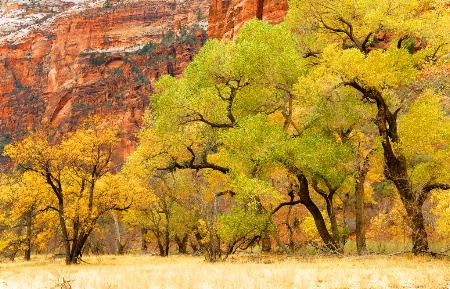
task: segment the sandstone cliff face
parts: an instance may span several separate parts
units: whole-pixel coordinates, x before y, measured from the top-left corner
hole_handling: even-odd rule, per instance
[[[96,6],[91,3],[83,3],[83,9],[73,3],[61,2],[66,10],[58,14],[53,12],[44,20],[38,18],[32,25],[12,26],[6,21],[8,27],[2,31],[0,18],[0,68],[0,129],[1,137],[0,146],[14,139],[20,138],[30,127],[48,123],[59,128],[62,134],[69,131],[79,122],[93,114],[99,114],[121,126],[123,138],[118,158],[122,159],[134,149],[136,132],[139,128],[143,112],[148,103],[156,78],[162,74],[169,73],[175,76],[179,75],[202,45],[206,39],[206,17],[209,7],[209,0],[195,0],[159,1],[151,0],[130,2],[107,0]],[[15,7],[7,6],[10,16],[12,8],[23,9]]]
[[[287,12],[287,0],[88,0],[2,0],[0,4],[0,123],[0,152],[4,144],[23,136],[29,128],[47,124],[57,127],[62,134],[73,129],[75,125],[90,115],[98,114],[120,126],[122,131],[122,139],[117,158],[122,160],[134,149],[136,142],[135,136],[140,127],[143,112],[148,105],[154,83],[159,76],[168,73],[178,77],[206,40],[206,27],[210,38],[234,38],[243,23],[255,17],[273,23],[281,22]]]
[[[286,0],[211,0],[209,19],[208,36],[210,38],[226,38],[233,39],[244,23],[253,18],[256,18],[273,24],[282,22],[287,12],[288,5]]]

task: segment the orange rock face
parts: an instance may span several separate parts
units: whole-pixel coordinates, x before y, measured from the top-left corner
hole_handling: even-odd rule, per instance
[[[244,23],[253,18],[257,18],[270,23],[278,23],[282,22],[287,12],[288,7],[287,0],[212,0],[211,2],[209,18],[208,35],[209,38],[226,38],[233,39]]]
[[[47,123],[59,128],[62,134],[73,129],[75,125],[90,115],[97,114],[121,126],[123,139],[118,152],[118,161],[123,160],[134,148],[136,141],[135,136],[140,126],[143,112],[148,105],[155,81],[162,74],[180,75],[189,62],[206,40],[205,20],[209,7],[209,0],[188,0],[166,1],[144,0],[110,6],[96,7],[83,10],[67,11],[45,25],[35,25],[20,37],[3,37],[0,41],[0,137],[0,147],[6,143],[19,138],[30,128]]]
[[[143,113],[148,104],[156,80],[160,75],[168,73],[178,77],[206,40],[206,27],[210,38],[233,38],[245,22],[255,17],[271,23],[282,22],[287,10],[287,0],[170,0],[166,1],[152,0],[106,0],[100,5],[93,0],[73,1],[41,0],[19,5],[4,3],[0,9],[0,106],[0,151],[4,144],[23,136],[29,128],[50,124],[57,127],[62,134],[74,129],[75,125],[90,115],[97,114],[119,125],[122,131],[122,142],[117,154],[117,162],[123,161],[136,145],[136,134],[140,127]],[[28,19],[38,19],[31,24]]]

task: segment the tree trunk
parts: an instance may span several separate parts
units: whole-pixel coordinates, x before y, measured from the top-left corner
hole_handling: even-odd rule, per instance
[[[264,7],[264,0],[256,0],[256,5],[257,3],[256,10],[256,18],[260,20],[262,20]]]
[[[206,243],[205,259],[210,262],[215,262],[221,259],[222,255],[220,240],[219,236],[211,232],[210,233],[210,240],[211,240],[207,245]]]
[[[15,243],[14,244],[9,256],[9,260],[13,262],[14,260],[15,262],[15,258],[17,253],[19,249],[19,246],[17,242]]]
[[[170,239],[169,230],[166,230],[164,236],[165,236],[164,240],[165,238],[165,256],[168,256],[169,254],[170,243]]]
[[[147,234],[148,230],[144,228],[141,228],[141,249],[142,253],[147,253],[148,246],[147,241],[145,235]]]
[[[24,258],[26,261],[30,261],[31,259],[31,251],[32,227],[33,224],[32,219],[32,212],[29,212],[26,217],[27,219],[26,239],[26,246],[24,254]]]
[[[422,203],[417,202],[410,180],[407,167],[407,162],[404,156],[400,152],[395,153],[390,142],[398,142],[399,138],[397,134],[397,124],[395,116],[390,113],[384,101],[380,96],[381,101],[377,102],[378,110],[378,126],[380,134],[383,138],[382,143],[385,161],[388,169],[385,171],[386,177],[392,181],[395,185],[401,198],[403,204],[406,210],[412,231],[413,253],[417,255],[428,250],[428,245],[427,234],[425,229],[422,211]]]
[[[321,238],[325,244],[331,251],[335,251],[339,249],[338,245],[328,231],[323,217],[319,209],[310,197],[308,182],[306,178],[303,174],[296,174],[299,182],[300,187],[298,191],[298,194],[301,200],[301,203],[306,207],[313,217],[316,227]]]
[[[165,232],[162,232],[158,230],[152,230],[152,231],[156,238],[157,242],[158,249],[159,251],[159,255],[162,257],[166,257],[168,254],[168,247],[165,236]]]
[[[115,234],[117,247],[117,254],[122,255],[124,254],[124,246],[121,241],[120,229],[120,225],[116,216],[115,212],[112,210],[110,210],[111,215],[113,219],[114,223]]]
[[[269,253],[271,250],[271,239],[269,234],[264,232],[261,239],[262,246],[261,251],[264,253]]]
[[[25,249],[24,256],[25,261],[30,261],[31,259],[31,249],[28,247]]]
[[[157,243],[159,251],[159,255],[162,257],[166,256],[165,254],[164,247],[160,239],[158,237],[157,242]]]
[[[71,247],[70,240],[65,222],[64,217],[63,205],[60,203],[58,212],[60,223],[62,236],[63,238],[65,253],[65,261],[66,265],[72,264],[71,251]]]
[[[178,252],[182,254],[186,254],[187,252],[187,243],[189,235],[187,234],[186,234],[183,236],[184,237],[180,239],[179,236],[175,236],[175,241],[178,247]]]
[[[368,167],[369,154],[367,154],[361,167],[359,164],[356,180],[356,185],[355,192],[356,200],[355,204],[356,218],[356,236],[357,254],[360,255],[364,254],[366,251],[366,244],[364,212],[365,203],[364,202],[364,185],[365,179],[368,171],[369,165]]]
[[[412,230],[413,254],[419,254],[428,251],[428,245],[427,234],[425,228],[422,210],[423,200],[418,200],[422,197],[414,193],[408,172],[407,160],[403,154],[399,151],[394,151],[392,144],[399,143],[399,139],[397,125],[397,114],[399,110],[393,113],[389,109],[380,91],[373,88],[365,88],[355,82],[348,84],[362,93],[366,99],[376,100],[377,109],[377,118],[376,122],[381,140],[384,158],[386,166],[385,173],[386,178],[390,180],[395,184],[408,216],[408,220]]]
[[[428,251],[429,247],[428,248],[427,232],[426,232],[424,219],[422,211],[422,207],[423,203],[414,199],[415,198],[411,199],[402,197],[402,202],[406,210],[408,219],[409,226],[410,226],[412,230],[411,235],[413,246],[412,250],[415,255]],[[409,195],[413,196],[412,192],[408,194],[403,193],[402,195]]]
[[[81,262],[83,248],[92,230],[92,229],[87,230],[89,231],[81,231],[74,239],[72,244],[71,255],[70,253],[71,260],[71,264],[77,264]]]
[[[366,250],[365,224],[364,219],[364,185],[358,175],[356,187],[356,202],[355,206],[356,216],[356,236],[357,254],[362,255]]]
[[[328,215],[330,221],[332,236],[335,242],[339,246],[338,251],[343,253],[343,242],[341,237],[339,233],[339,230],[335,211],[333,205],[333,199],[336,192],[338,188],[333,188],[327,180],[323,179],[325,182],[328,190],[328,194],[325,190],[320,189],[316,181],[313,178],[312,186],[317,193],[325,200],[326,204],[327,215]]]
[[[339,232],[336,216],[333,206],[333,198],[334,192],[330,192],[326,199],[327,208],[327,212],[329,217],[334,241],[335,241],[337,245],[338,243],[341,251],[341,238]]]

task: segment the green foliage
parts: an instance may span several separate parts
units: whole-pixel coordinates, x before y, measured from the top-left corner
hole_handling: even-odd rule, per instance
[[[157,45],[156,43],[152,42],[145,44],[143,47],[135,52],[137,55],[146,56],[144,55],[149,55],[156,49]]]
[[[10,135],[3,135],[0,139],[0,153],[3,153],[4,147],[9,144],[12,140]]]
[[[231,167],[233,171],[245,172],[246,175],[251,175],[258,171],[258,177],[263,177],[267,174],[267,170],[271,168],[275,162],[279,161],[287,157],[286,147],[289,137],[284,131],[281,125],[277,122],[268,120],[267,116],[260,114],[249,117],[242,122],[238,128],[228,131],[221,135],[220,141],[226,149],[223,153],[223,158],[227,165]]]
[[[108,59],[108,57],[104,54],[101,53],[97,55],[91,54],[90,55],[90,62],[95,66],[100,66],[106,63]]]
[[[450,159],[450,149],[448,144],[450,144],[450,119],[444,110],[442,104],[444,100],[441,95],[437,95],[431,90],[427,90],[408,107],[408,111],[399,120],[399,131],[402,136],[401,143],[398,148],[406,157],[411,168],[411,176],[414,182],[424,185],[431,179],[440,182],[446,182],[450,177],[447,166]]]
[[[230,213],[220,215],[218,219],[219,235],[224,242],[231,244],[236,243],[240,241],[245,244],[244,238],[250,239],[254,236],[261,236],[264,231],[266,231],[267,221],[269,216],[267,213],[263,214],[237,206],[233,206]]]
[[[367,190],[364,197],[376,206],[376,200],[389,198],[397,213],[382,212],[372,220],[372,236],[378,237],[376,229],[390,231],[393,239],[400,236],[401,221],[410,207],[403,211],[401,201],[407,202],[408,194],[394,198],[399,179],[407,181],[415,207],[429,195],[428,190],[450,186],[450,127],[448,94],[449,82],[447,33],[450,29],[449,9],[441,0],[382,1],[292,0],[286,21],[275,26],[254,19],[244,25],[234,41],[217,39],[208,41],[179,79],[165,75],[158,80],[139,135],[140,143],[118,175],[109,174],[109,155],[97,154],[111,148],[117,139],[111,130],[105,135],[87,125],[54,144],[44,132],[33,133],[23,141],[5,146],[5,154],[17,163],[35,172],[33,177],[51,186],[58,180],[65,203],[63,228],[65,223],[71,235],[78,221],[81,227],[90,229],[104,210],[118,208],[129,201],[131,191],[134,203],[123,216],[126,223],[150,232],[144,238],[159,243],[162,254],[167,254],[168,243],[196,233],[197,240],[213,261],[226,246],[227,253],[246,245],[273,230],[272,225],[286,226],[289,236],[300,235],[298,225],[289,225],[301,222],[302,233],[310,240],[331,242],[342,243],[344,235],[351,233],[347,224],[348,212],[363,164],[368,166],[364,186]],[[178,31],[163,32],[162,44],[195,43],[197,27],[183,27],[179,24]],[[448,194],[433,195],[437,226],[440,236],[447,236]],[[143,56],[152,56],[157,44],[150,42],[134,53]],[[289,202],[304,204],[312,215],[301,215],[290,207],[286,213]],[[100,66],[108,61],[104,54],[90,54],[92,65]],[[131,68],[136,82],[147,83],[148,79],[133,64]],[[122,102],[124,87],[115,92]],[[395,162],[404,175],[391,170]],[[123,75],[122,68],[110,71],[115,75]],[[150,61],[169,60],[155,55]],[[2,195],[9,207],[15,203]],[[4,237],[9,240],[18,237],[13,234]],[[384,170],[389,181],[380,176]],[[10,140],[5,136],[0,143],[6,143]],[[42,179],[50,171],[50,180]],[[73,109],[83,108],[75,103]],[[89,201],[87,191],[94,197]],[[398,227],[390,229],[390,222]],[[203,17],[198,9],[198,20]],[[12,213],[3,207],[3,213]]]

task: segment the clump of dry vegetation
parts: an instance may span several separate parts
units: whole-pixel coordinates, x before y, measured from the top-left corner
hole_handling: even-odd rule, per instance
[[[205,262],[202,257],[180,256],[173,256],[165,258],[146,255],[86,257],[86,263],[74,266],[65,266],[63,260],[54,260],[40,256],[32,259],[36,261],[24,262],[4,263],[0,265],[0,288],[40,288],[66,288],[75,289],[88,288],[105,289],[180,288],[448,288],[450,284],[450,260],[427,257],[418,257],[406,255],[396,256],[335,257],[313,257],[259,256],[235,255],[226,262],[212,263]]]

